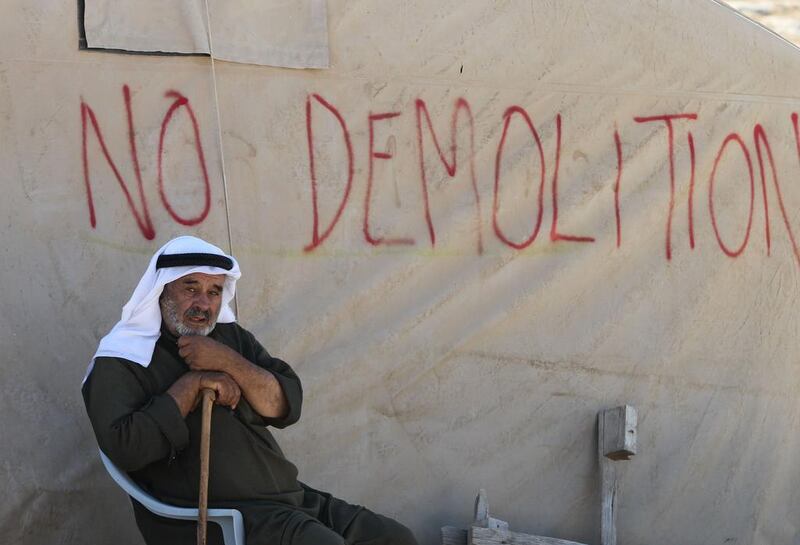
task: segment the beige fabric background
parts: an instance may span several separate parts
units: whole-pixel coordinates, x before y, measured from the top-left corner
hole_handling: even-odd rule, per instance
[[[216,58],[229,61],[295,68],[326,68],[329,63],[326,5],[325,0],[208,0],[214,52]],[[91,47],[154,52],[209,53],[206,19],[206,0],[85,0],[85,25],[87,43]]]
[[[0,18],[0,216],[3,220],[0,399],[4,439],[0,444],[0,534],[8,544],[139,543],[128,504],[101,468],[77,388],[98,340],[113,325],[153,250],[174,234],[193,233],[232,249],[242,264],[239,315],[272,352],[292,363],[304,381],[307,398],[303,419],[277,437],[308,483],[400,518],[432,545],[442,524],[466,525],[477,488],[488,488],[493,512],[517,530],[593,543],[598,542],[599,494],[594,434],[596,411],[628,401],[640,410],[640,452],[623,470],[618,531],[621,543],[651,545],[726,543],[789,545],[797,542],[800,475],[798,465],[797,250],[800,163],[792,114],[800,111],[798,50],[717,2],[690,0],[427,1],[330,1],[331,70],[302,71],[220,62],[217,68],[229,200],[225,203],[208,58],[148,57],[79,51],[74,2],[8,0]],[[427,117],[447,163],[452,163],[450,125],[457,104],[457,170],[451,178],[437,152]],[[509,246],[531,237],[537,218],[543,156],[542,225],[535,240],[522,250]],[[102,150],[90,113],[133,203],[129,204]],[[669,114],[697,115],[672,122],[672,163],[666,122],[641,119]],[[765,148],[754,143],[757,125],[768,135],[775,171]],[[551,233],[594,237],[594,243],[551,239]],[[558,222],[554,225],[554,178],[558,161]],[[525,110],[541,142],[542,155],[521,113]],[[413,245],[379,244],[381,239],[413,238]],[[319,245],[313,246],[315,194]],[[312,186],[309,141],[313,151],[316,192]],[[513,116],[503,142],[504,112]],[[322,239],[341,206],[339,222]]]

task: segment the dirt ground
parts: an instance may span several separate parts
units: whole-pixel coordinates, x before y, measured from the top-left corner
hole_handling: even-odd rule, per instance
[[[796,44],[800,47],[800,0],[728,0],[726,3]]]

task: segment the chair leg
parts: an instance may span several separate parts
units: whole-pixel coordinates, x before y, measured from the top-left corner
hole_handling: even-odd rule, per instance
[[[222,530],[224,543],[226,545],[241,545],[237,542],[234,528],[232,521],[226,521],[217,523],[220,524]]]

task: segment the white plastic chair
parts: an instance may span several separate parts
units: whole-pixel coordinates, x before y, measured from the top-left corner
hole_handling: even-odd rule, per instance
[[[101,459],[106,469],[115,482],[130,496],[154,514],[167,518],[187,520],[198,520],[198,509],[172,506],[159,501],[146,492],[131,479],[127,474],[116,467],[113,463],[103,452],[99,451]],[[221,526],[225,545],[245,545],[245,538],[242,514],[237,509],[216,509],[208,509],[208,520]]]

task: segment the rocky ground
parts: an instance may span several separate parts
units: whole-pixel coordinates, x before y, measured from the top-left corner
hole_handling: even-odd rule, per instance
[[[726,3],[796,44],[800,46],[800,0],[727,0]]]

